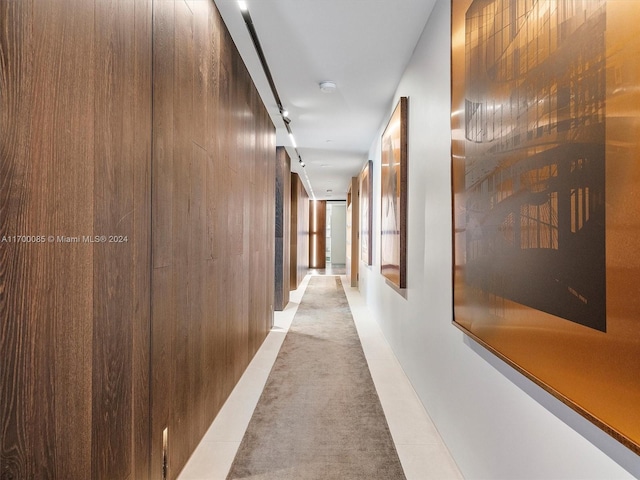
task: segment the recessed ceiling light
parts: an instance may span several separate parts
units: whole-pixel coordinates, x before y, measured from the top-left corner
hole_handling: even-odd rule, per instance
[[[334,93],[337,88],[337,86],[335,82],[329,81],[324,81],[319,84],[320,90],[324,93]]]
[[[241,11],[244,12],[248,11],[248,7],[246,2],[242,0],[238,0],[238,5]]]

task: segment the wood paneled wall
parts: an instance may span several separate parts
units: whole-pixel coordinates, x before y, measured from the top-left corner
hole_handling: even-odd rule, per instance
[[[0,432],[0,479],[147,479],[149,467],[149,318],[151,107],[151,0],[0,0]]]
[[[178,474],[235,385],[272,325],[274,300],[275,130],[245,67],[213,3],[209,1],[154,0],[154,56],[153,181],[153,265],[152,282],[153,334],[152,433],[152,479],[161,476],[163,429],[168,428],[169,479]]]
[[[291,226],[291,160],[284,147],[277,147],[276,154],[276,185],[275,224],[275,298],[274,309],[281,312],[289,302],[290,282],[290,248]]]
[[[320,201],[316,200],[310,202],[309,229],[309,267],[315,269],[326,269],[326,201]]]
[[[291,290],[297,289],[306,275],[309,269],[309,197],[299,176],[295,173],[291,173],[291,220],[290,253],[290,272]]]
[[[0,479],[159,479],[162,474],[162,429],[169,428],[169,478],[175,478],[266,335],[272,321],[274,254],[275,131],[245,68],[213,4],[210,0],[0,0],[0,432]]]

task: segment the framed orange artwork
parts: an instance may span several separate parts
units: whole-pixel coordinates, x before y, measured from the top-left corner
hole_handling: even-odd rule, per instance
[[[373,189],[372,166],[373,163],[370,159],[364,166],[360,174],[359,182],[360,208],[360,239],[361,261],[368,265],[372,265],[372,220],[371,197]]]
[[[452,172],[454,224],[454,325],[632,450],[640,454],[640,245],[636,238],[640,228],[640,122],[636,121],[640,100],[640,28],[640,3],[621,0],[452,0]]]
[[[381,274],[398,288],[406,288],[406,259],[407,237],[406,233],[407,199],[407,131],[408,97],[401,97],[381,138],[381,243],[380,247],[381,257]]]

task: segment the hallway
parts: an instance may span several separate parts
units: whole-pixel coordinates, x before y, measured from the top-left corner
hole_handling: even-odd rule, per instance
[[[345,285],[346,278],[342,277],[344,288],[370,371],[392,435],[405,474],[408,480],[455,479],[462,477],[433,424],[392,352],[358,291]],[[284,311],[275,313],[274,326],[179,477],[182,480],[221,480],[226,478],[232,463],[281,346],[312,276],[324,273],[316,271],[306,276],[299,288],[291,293],[291,301]]]
[[[0,480],[132,480],[225,479],[275,364],[315,274],[340,276],[355,323],[347,350],[361,340],[360,372],[369,370],[406,478],[616,480],[640,478],[640,249],[640,161],[640,1],[616,0],[321,0],[0,0]],[[329,221],[334,208],[347,213],[338,228]],[[345,238],[345,252],[330,246],[327,239]],[[267,480],[260,474],[243,472],[235,477]],[[306,414],[322,426],[324,415]],[[272,442],[287,454],[286,442]]]

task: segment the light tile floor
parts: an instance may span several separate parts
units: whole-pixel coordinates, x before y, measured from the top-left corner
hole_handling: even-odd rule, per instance
[[[462,479],[463,477],[399,363],[357,289],[348,286],[343,276],[343,283],[369,368],[381,402],[399,457],[408,480],[445,480]]]
[[[408,480],[446,480],[463,478],[407,378],[377,325],[374,321],[357,289],[346,286],[346,278],[341,277],[369,366],[391,433]],[[286,334],[311,276],[307,275],[297,290],[291,292],[290,301],[284,311],[275,313],[274,326],[180,475],[178,480],[224,480],[228,472]]]

